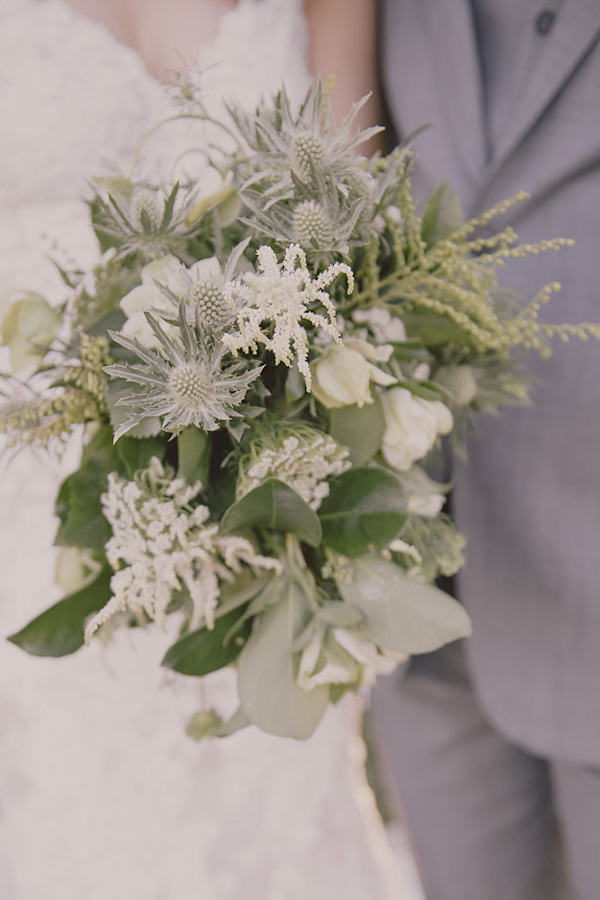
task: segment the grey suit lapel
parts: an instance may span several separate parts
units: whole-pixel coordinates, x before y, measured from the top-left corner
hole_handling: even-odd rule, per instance
[[[547,43],[523,92],[506,131],[484,176],[487,182],[525,137],[559,92],[586,53],[600,36],[600,2],[596,0],[563,0],[555,29],[547,39]],[[600,109],[600,83],[598,89]]]
[[[413,0],[417,17],[426,16],[426,26],[433,39],[431,45],[434,49],[427,63],[435,70],[437,86],[443,99],[443,112],[454,146],[469,170],[475,175],[479,175],[484,167],[486,160],[485,135],[483,113],[482,88],[479,61],[469,0]]]

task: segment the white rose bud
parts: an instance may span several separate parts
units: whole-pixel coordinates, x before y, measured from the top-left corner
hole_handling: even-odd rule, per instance
[[[23,295],[6,305],[6,310],[0,321],[0,342],[9,348],[11,366],[14,372],[28,366],[40,363],[57,333],[61,323],[61,318],[58,312],[51,307],[41,295],[31,292]]]
[[[361,407],[366,403],[373,403],[370,386],[371,376],[371,366],[361,353],[338,344],[332,344],[326,352],[311,364],[312,384],[312,391],[316,398],[327,408],[338,408],[349,405],[356,405]]]
[[[176,257],[169,255],[153,261],[142,268],[141,275],[142,284],[132,290],[122,298],[119,305],[128,318],[135,313],[154,308],[166,310],[171,308],[167,300],[158,285],[163,285],[173,292],[176,296],[184,296],[187,288],[184,266]]]
[[[434,444],[438,434],[448,433],[452,427],[452,417],[448,409],[439,401],[431,402],[414,396],[405,388],[395,387],[381,394],[385,420],[385,428],[382,445],[382,452],[387,462],[399,471],[407,471],[415,461],[425,457]]]

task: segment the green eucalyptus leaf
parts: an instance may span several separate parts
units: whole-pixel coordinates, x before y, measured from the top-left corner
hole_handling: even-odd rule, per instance
[[[398,381],[397,386],[408,390],[412,395],[431,402],[443,401],[444,395],[437,385],[427,381],[419,382],[414,381],[408,382],[402,381]]]
[[[221,584],[221,591],[219,604],[214,613],[217,619],[262,594],[270,583],[274,576],[270,570],[257,577],[248,569],[238,576],[235,581],[229,584],[225,582]]]
[[[160,230],[163,231],[168,227],[172,219],[177,196],[180,187],[179,182],[176,182],[170,192],[164,206],[163,216],[161,221]]]
[[[375,392],[373,396],[373,403],[365,404],[361,407],[354,405],[331,410],[330,415],[330,433],[337,442],[348,448],[351,462],[357,467],[368,462],[380,448],[385,428],[385,423],[382,404],[379,395]]]
[[[106,337],[107,330],[119,331],[125,323],[126,317],[124,313],[119,309],[114,309],[101,316],[103,317],[86,328],[86,333],[91,336],[98,337]]]
[[[402,317],[408,334],[412,337],[418,337],[428,348],[455,341],[460,341],[464,336],[464,329],[450,317],[428,310],[415,309],[407,312],[403,312]]]
[[[373,547],[383,548],[395,538],[405,522],[407,513],[407,497],[401,482],[392,472],[378,468],[356,467],[331,480],[329,496],[324,499],[319,511],[324,540],[329,546],[348,557],[362,556]]]
[[[199,481],[204,485],[208,483],[211,448],[211,440],[208,433],[190,425],[177,436],[179,471],[180,475],[191,485]]]
[[[110,525],[103,514],[100,496],[106,489],[108,473],[119,469],[119,458],[113,443],[112,429],[108,426],[102,426],[84,450],[80,468],[65,480],[61,486],[56,500],[55,511],[60,521],[55,543],[60,546],[74,546],[102,551],[111,535]]]
[[[329,691],[327,686],[318,686],[307,692],[297,685],[298,654],[293,651],[294,640],[304,629],[310,620],[311,612],[306,595],[295,582],[289,580],[280,601],[256,620],[254,629],[238,659],[238,691],[242,708],[250,720],[264,731],[281,736],[305,739],[311,736],[322,717],[328,704]]]
[[[162,463],[165,458],[167,447],[166,439],[156,438],[138,438],[125,435],[115,445],[119,462],[119,470],[131,480],[137,471],[148,467],[152,458],[157,457]]]
[[[318,619],[325,625],[332,627],[344,628],[358,625],[363,617],[362,613],[356,607],[345,601],[333,600],[324,603],[320,606],[317,615]]]
[[[471,635],[470,619],[463,606],[447,594],[432,585],[410,579],[399,566],[374,554],[352,561],[353,579],[351,583],[337,585],[343,598],[361,611],[364,617],[358,628],[370,639],[383,648],[396,652],[416,654],[432,651],[450,642]]]
[[[428,202],[422,221],[421,234],[428,247],[441,240],[449,238],[463,226],[465,222],[464,214],[459,197],[449,184],[443,183],[436,190]]]
[[[32,655],[41,656],[60,657],[72,654],[84,644],[84,623],[88,616],[104,607],[111,597],[110,583],[111,573],[108,569],[104,569],[82,588],[58,602],[30,622],[21,630],[7,639]]]
[[[322,536],[321,527],[318,516],[300,496],[286,484],[278,479],[270,478],[236,502],[225,512],[221,524],[221,529],[226,532],[238,532],[249,527],[264,527],[272,530],[292,533],[302,541],[314,547],[320,544]]]
[[[238,656],[245,640],[249,633],[251,625],[249,621],[243,624],[237,637],[231,641],[226,640],[229,631],[237,622],[241,614],[239,609],[235,609],[216,620],[213,630],[203,627],[188,634],[169,648],[162,661],[162,665],[185,675],[202,676],[228,665]]]

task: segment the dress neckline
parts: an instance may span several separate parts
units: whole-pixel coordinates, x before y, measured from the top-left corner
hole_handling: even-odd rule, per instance
[[[117,49],[135,59],[147,78],[151,79],[156,85],[164,87],[168,86],[169,82],[158,77],[151,71],[139,50],[121,40],[109,26],[103,22],[90,16],[70,3],[66,0],[30,0],[36,6],[54,6],[70,16],[73,22],[77,22],[83,26],[95,29],[112,42]],[[245,5],[245,0],[238,0],[236,7],[225,11],[218,22],[217,29],[211,41],[204,46],[210,46],[219,42],[226,22],[241,6]],[[199,46],[194,60],[183,61],[184,69],[196,61],[204,48]]]

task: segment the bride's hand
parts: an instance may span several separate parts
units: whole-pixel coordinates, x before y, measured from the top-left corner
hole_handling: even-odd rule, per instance
[[[305,5],[309,31],[309,56],[311,69],[314,75],[319,75],[325,83],[330,76],[335,77],[335,87],[331,99],[336,119],[341,121],[354,103],[371,91],[373,95],[371,99],[360,111],[356,122],[362,128],[383,123],[383,113],[379,83],[378,62],[376,0],[305,0]],[[361,152],[373,152],[382,147],[382,137],[379,135],[362,148]]]

